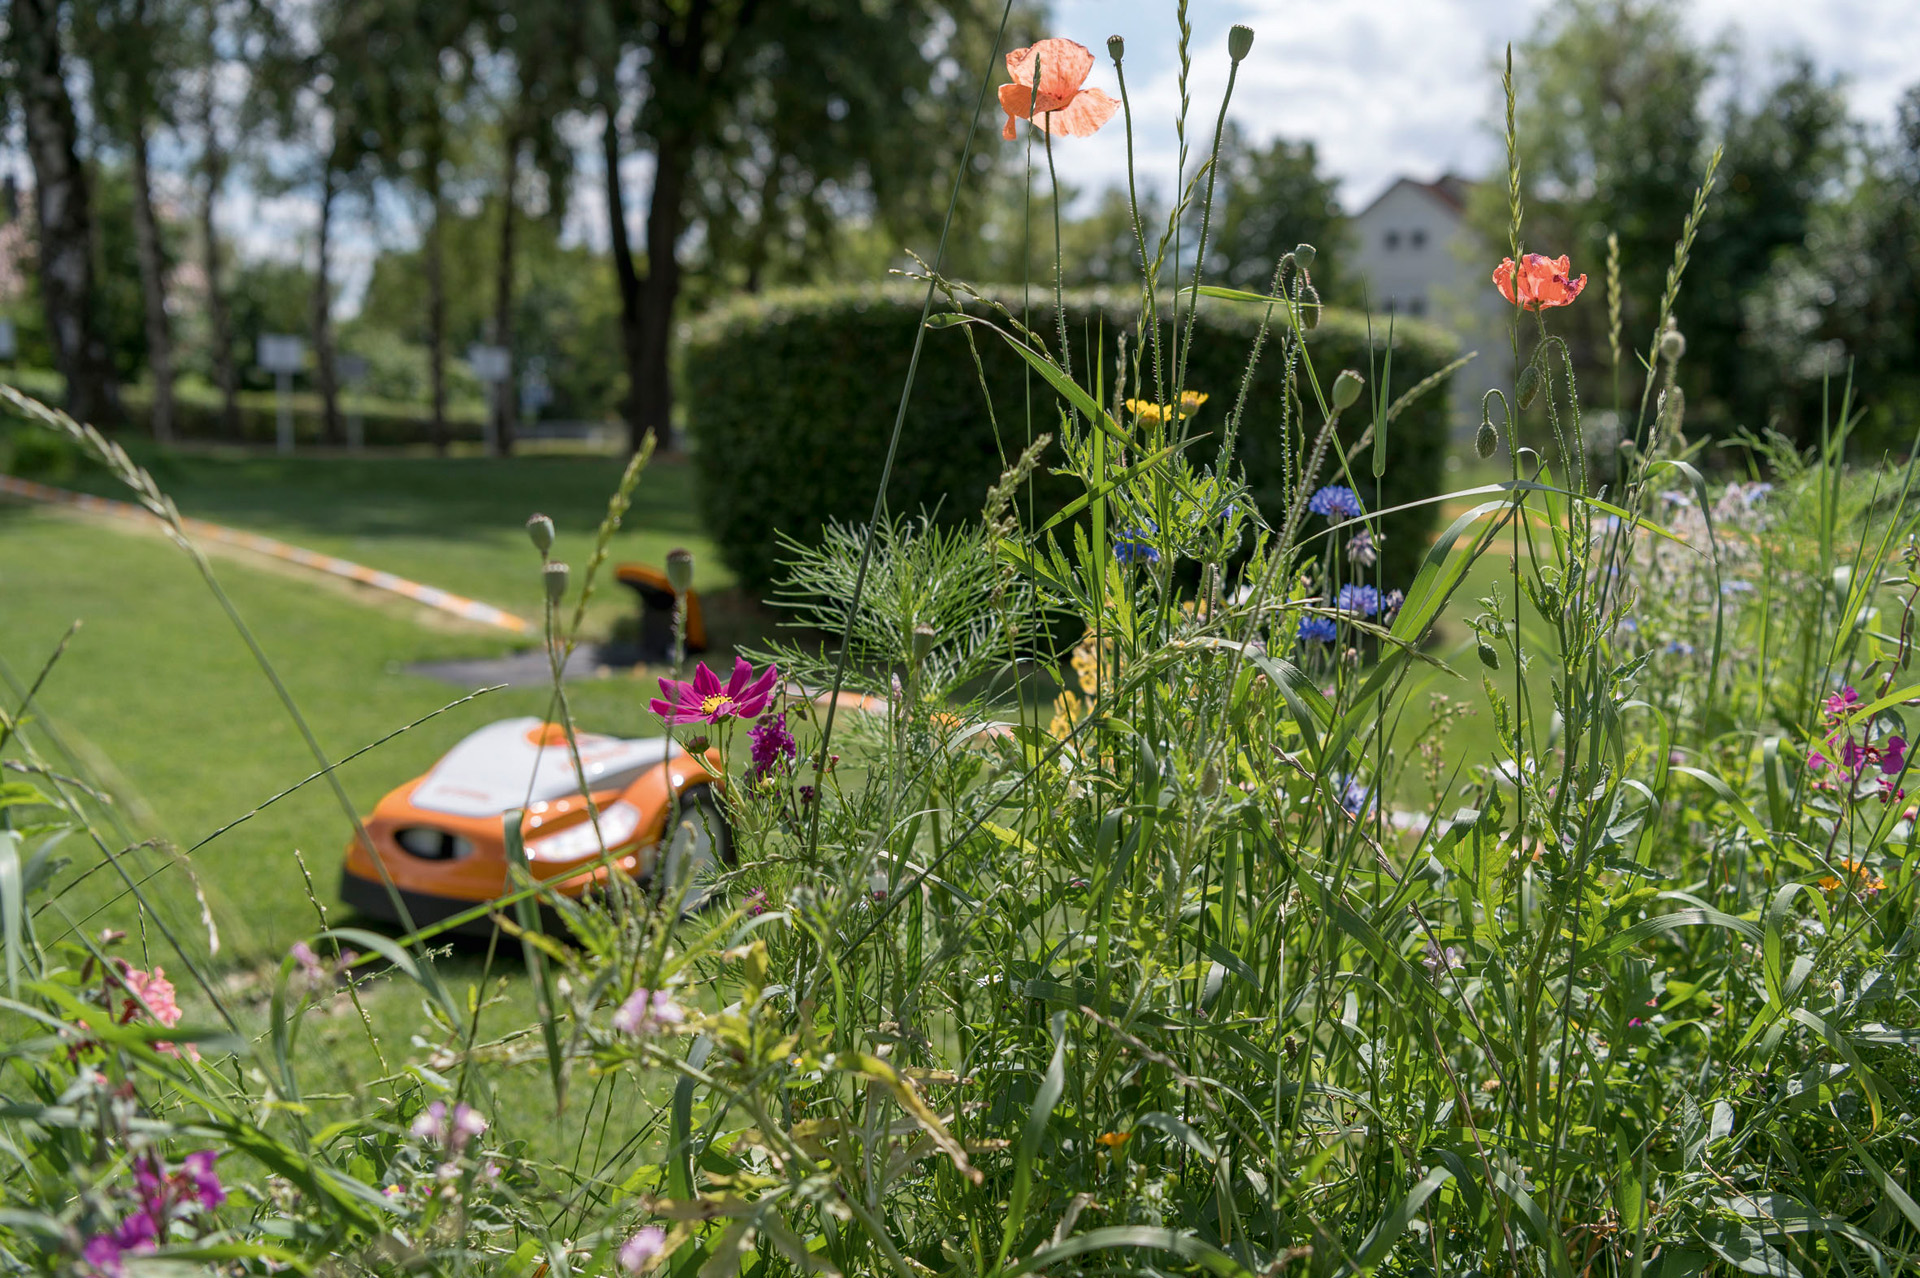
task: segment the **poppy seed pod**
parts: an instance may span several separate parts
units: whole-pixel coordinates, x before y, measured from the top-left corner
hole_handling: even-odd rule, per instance
[[[914,627],[911,636],[911,656],[916,665],[924,661],[933,649],[938,633],[931,625],[921,624]]]
[[[693,575],[693,558],[690,551],[683,548],[676,548],[668,552],[665,563],[666,573],[670,587],[677,596],[684,596],[691,590]]]
[[[555,529],[552,520],[547,515],[536,513],[529,518],[526,525],[528,534],[532,542],[543,557],[547,555],[555,539]]]
[[[1335,380],[1331,392],[1331,401],[1336,411],[1345,409],[1357,402],[1361,392],[1363,381],[1360,375],[1352,370],[1342,370]]]
[[[1254,37],[1253,29],[1243,24],[1235,24],[1230,30],[1228,43],[1230,56],[1234,62],[1238,63],[1247,57],[1251,49]]]
[[[1292,255],[1297,265],[1303,270],[1310,269],[1317,255],[1317,251],[1314,246],[1308,243],[1299,243],[1293,251]]]
[[[543,566],[543,579],[546,597],[550,604],[559,604],[564,597],[567,589],[569,577],[569,566],[563,562],[549,562]]]
[[[1475,453],[1481,460],[1493,458],[1498,446],[1498,437],[1495,429],[1489,418],[1484,416],[1475,437]]]
[[[1111,58],[1117,63],[1121,62],[1124,57],[1125,47],[1124,37],[1116,33],[1108,38],[1107,45]]]
[[[1536,398],[1541,384],[1541,378],[1538,365],[1530,363],[1521,372],[1516,384],[1516,399],[1519,408],[1523,410],[1529,408]]]
[[[1675,363],[1684,356],[1686,349],[1686,340],[1671,316],[1660,338],[1659,349],[1660,356],[1670,364]]]

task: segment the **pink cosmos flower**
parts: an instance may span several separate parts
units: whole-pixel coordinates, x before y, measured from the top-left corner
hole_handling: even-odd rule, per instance
[[[659,1226],[650,1225],[642,1228],[623,1244],[619,1252],[619,1262],[630,1274],[639,1275],[665,1250],[666,1232]]]
[[[716,723],[725,718],[755,719],[763,712],[771,696],[778,673],[777,667],[771,665],[755,679],[750,663],[738,657],[731,677],[724,687],[704,662],[699,663],[691,683],[662,678],[659,682],[666,699],[651,699],[650,708],[670,724],[697,722]]]
[[[1015,119],[1032,119],[1041,130],[1056,136],[1091,136],[1114,115],[1120,104],[1101,90],[1081,87],[1094,65],[1095,57],[1084,45],[1062,38],[1048,38],[1030,47],[1009,51],[1006,62],[1015,82],[999,87],[999,101],[1006,115],[1002,136],[1009,141],[1015,138]],[[1037,63],[1039,78],[1036,92],[1035,73]]]
[[[1515,289],[1515,268],[1512,258],[1504,258],[1491,277],[1507,301],[1528,310],[1539,310],[1567,305],[1576,299],[1585,286],[1588,277],[1583,274],[1576,279],[1569,279],[1570,259],[1564,255],[1557,259],[1550,259],[1538,254],[1525,254],[1520,263],[1517,296]]]

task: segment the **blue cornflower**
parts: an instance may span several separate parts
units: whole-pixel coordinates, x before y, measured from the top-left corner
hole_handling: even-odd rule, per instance
[[[1665,645],[1665,653],[1690,656],[1694,654],[1695,648],[1691,643],[1681,640],[1672,640]]]
[[[1337,605],[1340,611],[1370,617],[1378,613],[1381,601],[1380,592],[1374,586],[1349,584],[1341,586],[1337,598]]]
[[[1310,498],[1308,507],[1311,512],[1332,519],[1336,518],[1345,519],[1357,518],[1364,514],[1364,509],[1354,489],[1344,486],[1331,485],[1320,488]]]
[[[1357,817],[1370,811],[1372,807],[1371,787],[1367,785],[1363,779],[1354,775],[1338,776],[1341,806],[1351,816]]]
[[[1131,528],[1118,531],[1115,536],[1114,553],[1117,560],[1122,563],[1140,562],[1157,563],[1160,559],[1160,552],[1148,542],[1147,538],[1157,533],[1157,526],[1151,521],[1146,521],[1143,528]]]
[[[1332,620],[1324,616],[1312,615],[1303,618],[1299,624],[1297,637],[1300,642],[1317,642],[1323,644],[1332,644],[1337,639],[1337,628]]]

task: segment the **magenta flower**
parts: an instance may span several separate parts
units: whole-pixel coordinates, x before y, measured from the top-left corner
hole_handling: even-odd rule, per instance
[[[187,1155],[181,1166],[181,1176],[192,1185],[193,1192],[204,1209],[211,1210],[218,1207],[226,1200],[227,1194],[214,1169],[214,1165],[219,1155],[215,1150],[203,1150]]]
[[[1840,693],[1830,695],[1825,702],[1825,709],[1830,718],[1839,718],[1849,713],[1859,705],[1858,693],[1853,686],[1845,686]]]
[[[766,776],[782,764],[796,758],[797,745],[782,714],[765,718],[750,730],[752,767],[751,774],[754,779]]]
[[[684,682],[661,678],[659,682],[666,699],[651,699],[650,708],[670,724],[692,722],[716,723],[725,718],[756,718],[762,713],[770,699],[778,674],[777,667],[770,666],[755,679],[750,662],[737,657],[735,668],[725,686],[703,661],[697,667],[692,682]]]
[[[1882,774],[1893,775],[1902,771],[1905,763],[1904,756],[1907,745],[1903,737],[1896,735],[1890,738],[1880,761]]]

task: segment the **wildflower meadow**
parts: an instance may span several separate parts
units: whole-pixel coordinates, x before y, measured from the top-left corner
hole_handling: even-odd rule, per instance
[[[453,919],[381,931],[332,907],[327,849],[371,837],[315,738],[309,787],[339,794],[335,823],[306,846],[316,923],[248,1004],[221,979],[196,922],[147,908],[100,776],[46,733],[28,688],[0,721],[0,916],[5,936],[0,1267],[20,1273],[427,1274],[1017,1278],[1021,1275],[1533,1275],[1556,1278],[1920,1274],[1920,854],[1913,762],[1920,515],[1913,456],[1868,454],[1854,436],[1870,389],[1833,377],[1819,438],[1690,436],[1679,380],[1688,342],[1672,316],[1718,175],[1707,163],[1644,330],[1623,322],[1619,264],[1532,242],[1520,184],[1529,140],[1508,127],[1509,242],[1482,277],[1507,310],[1507,345],[1413,384],[1395,373],[1389,315],[1353,366],[1315,365],[1315,246],[1281,255],[1262,290],[1207,278],[1215,115],[1182,96],[1180,211],[1160,221],[1133,210],[1136,324],[1070,328],[1060,295],[1042,286],[1024,314],[946,274],[943,241],[912,273],[925,305],[913,342],[960,340],[1022,359],[1035,393],[991,406],[1006,445],[1000,481],[943,516],[889,508],[885,472],[869,519],[780,545],[782,630],[728,669],[686,652],[687,557],[668,563],[679,608],[674,670],[630,709],[714,774],[708,802],[679,804],[660,848],[633,853],[581,781],[583,862],[544,869],[519,806],[506,813],[509,891]],[[1054,37],[1000,56],[978,83],[974,134],[1027,138],[1041,163],[1097,131],[1133,129],[1124,50]],[[1381,494],[1403,411],[1456,378],[1480,389],[1479,481],[1437,498],[1442,524],[1409,576],[1387,577]],[[563,669],[622,515],[653,478],[640,451],[591,542],[534,518],[524,586],[555,674],[546,721],[579,748]],[[258,644],[156,478],[93,428],[8,389],[7,402],[112,471],[205,577],[208,626],[237,626],[267,674],[301,657]],[[1284,368],[1285,500],[1257,505],[1237,458],[1254,367]],[[1239,385],[1188,383],[1200,311],[1257,316]],[[1584,366],[1555,325],[1584,307],[1607,317],[1610,364]],[[82,878],[123,891],[136,922],[109,931],[70,903]],[[1217,57],[1242,76],[1255,33],[1237,26]],[[565,1154],[525,1134],[582,1115]],[[1040,480],[1067,482],[1071,500],[1035,515]],[[364,1004],[404,990],[403,1029]],[[301,704],[276,681],[288,730],[306,733]]]

